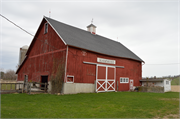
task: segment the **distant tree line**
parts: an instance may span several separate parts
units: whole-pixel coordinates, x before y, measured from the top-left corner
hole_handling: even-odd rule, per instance
[[[172,75],[174,76],[170,75],[168,76],[156,77],[157,76],[146,77],[142,77],[142,79],[160,79],[169,78],[173,79],[179,77],[180,77],[180,75]]]
[[[1,71],[0,74],[0,78],[4,80],[16,80],[17,76],[18,75],[16,75],[14,70],[8,69],[10,70],[8,70],[5,72]]]

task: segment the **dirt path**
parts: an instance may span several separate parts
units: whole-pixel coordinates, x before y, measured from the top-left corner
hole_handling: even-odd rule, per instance
[[[180,85],[171,85],[171,91],[174,92],[180,92]]]

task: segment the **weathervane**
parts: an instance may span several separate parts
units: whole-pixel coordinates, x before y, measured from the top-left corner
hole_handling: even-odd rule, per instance
[[[51,16],[51,10],[49,10],[49,19]]]
[[[91,23],[92,25],[93,22],[93,17]]]

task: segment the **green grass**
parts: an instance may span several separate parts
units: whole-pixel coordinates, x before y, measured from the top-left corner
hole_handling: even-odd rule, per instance
[[[12,90],[10,89],[14,90],[15,88],[15,83],[14,85],[13,83],[11,88],[11,84],[7,84],[9,83],[5,84],[1,84],[1,90]]]
[[[23,94],[1,94],[1,117],[4,118],[144,118],[163,117],[170,114],[179,114],[179,93],[174,92],[162,93],[153,93],[131,92],[112,92],[110,93],[93,93],[83,94],[63,95],[57,96],[59,95],[43,94],[37,94],[33,95]]]
[[[177,77],[173,79],[171,83],[171,85],[180,85],[180,77]]]

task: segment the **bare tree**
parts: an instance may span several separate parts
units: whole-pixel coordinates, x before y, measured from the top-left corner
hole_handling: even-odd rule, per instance
[[[17,76],[15,73],[15,71],[10,69],[11,70],[7,70],[4,74],[4,75],[3,79],[6,80],[16,80]]]
[[[4,75],[4,72],[0,71],[0,79],[3,79]]]

